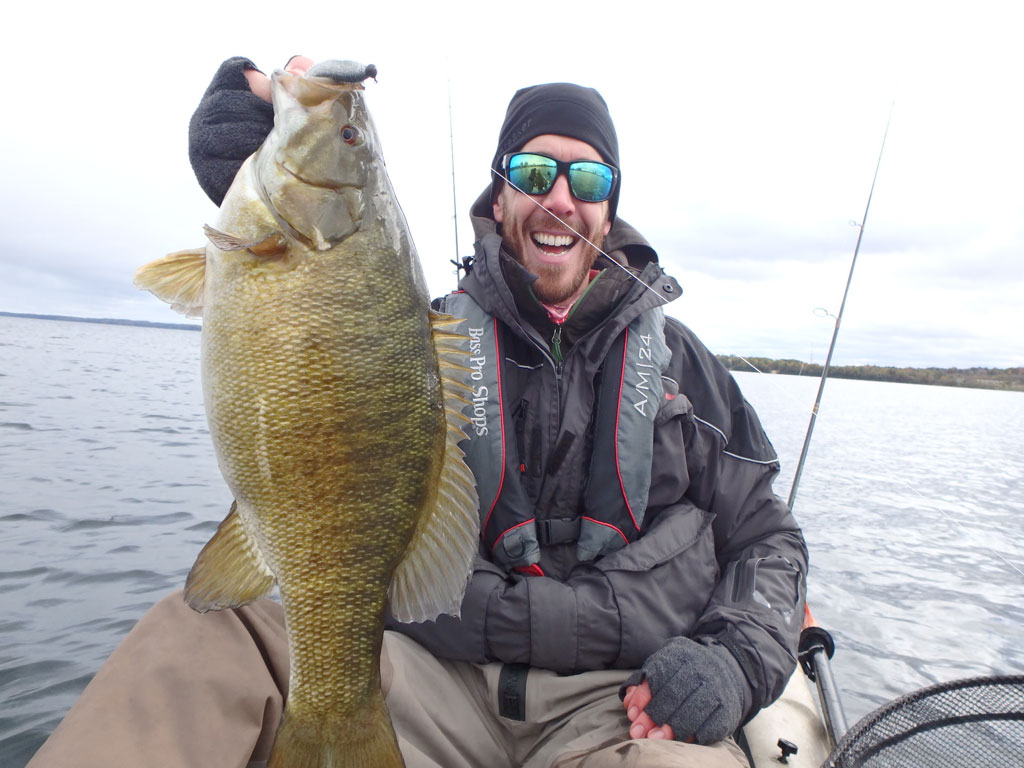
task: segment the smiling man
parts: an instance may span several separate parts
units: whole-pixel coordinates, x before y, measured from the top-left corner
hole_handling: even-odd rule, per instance
[[[551,84],[520,90],[510,104],[492,168],[495,177],[491,187],[494,220],[500,225],[507,249],[527,271],[538,277],[533,289],[538,299],[564,310],[581,295],[590,280],[590,272],[611,225],[618,198],[617,139],[611,121],[600,118],[608,112],[598,92],[568,84]]]
[[[477,766],[501,759],[523,766],[737,766],[746,762],[729,737],[742,723],[779,695],[794,665],[808,559],[800,530],[770,484],[778,468],[772,447],[729,374],[686,327],[664,315],[663,306],[680,295],[679,285],[660,269],[654,248],[616,215],[622,182],[616,133],[605,102],[597,90],[557,82],[522,89],[511,99],[492,162],[492,182],[471,208],[477,237],[475,257],[458,290],[434,305],[469,320],[470,334],[481,341],[481,397],[474,399],[476,432],[465,448],[481,494],[482,551],[459,618],[392,628],[447,665],[484,662],[481,684],[460,710],[468,717],[475,699],[488,705],[469,719],[485,724],[456,747],[421,736],[431,728],[409,728],[408,752],[435,756],[419,765],[448,765],[440,756],[477,746]],[[390,693],[392,712],[411,713],[424,694],[408,684]]]
[[[539,299],[564,311],[579,297],[589,282],[589,274],[611,225],[607,198],[614,186],[615,170],[602,163],[596,149],[581,141],[559,135],[543,135],[530,140],[519,153],[505,156],[503,170],[512,179],[502,189],[493,205],[493,217],[502,226],[504,239],[509,250],[526,270],[538,276],[533,288]],[[595,200],[582,200],[573,195],[568,174],[591,177],[606,182],[607,193]],[[559,173],[559,163],[569,166],[566,174]],[[543,194],[543,203],[533,199]],[[522,177],[522,186],[516,183]]]
[[[457,291],[434,302],[436,308],[467,319],[473,346],[473,419],[465,449],[480,497],[481,545],[458,617],[411,625],[389,620],[381,660],[381,682],[408,768],[687,766],[735,768],[747,762],[730,736],[781,692],[792,671],[803,612],[807,554],[800,528],[770,486],[779,469],[774,450],[733,379],[687,327],[664,314],[664,305],[680,296],[679,284],[663,272],[653,247],[616,215],[623,181],[614,126],[603,98],[593,89],[558,82],[521,89],[510,102],[491,167],[493,181],[474,203],[475,254]],[[288,687],[288,652],[280,606],[269,601],[202,615],[190,611],[177,593],[153,608],[112,656],[32,766],[256,764],[266,759]],[[223,64],[191,121],[190,154],[200,184],[218,205],[242,161],[271,129],[272,113],[261,98],[266,80],[246,58]],[[313,62],[293,58],[290,67],[302,71]]]

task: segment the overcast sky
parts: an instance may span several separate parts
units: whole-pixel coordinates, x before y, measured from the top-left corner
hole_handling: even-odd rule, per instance
[[[619,214],[645,234],[685,292],[668,310],[692,327],[715,352],[824,361],[834,322],[813,312],[818,306],[837,314],[867,199],[889,111],[893,117],[833,363],[959,367],[1024,365],[1024,128],[1022,13],[1015,3],[868,2],[758,3],[426,3],[252,2],[242,5],[187,1],[153,6],[98,2],[34,4],[7,13],[7,72],[3,118],[0,310],[179,322],[166,305],[130,284],[135,268],[170,251],[199,246],[216,210],[195,184],[187,158],[187,121],[221,60],[246,54],[268,73],[295,53],[376,63],[380,75],[367,91],[392,179],[435,295],[455,285],[449,260],[456,255],[449,132],[449,98],[456,170],[459,254],[472,253],[467,209],[488,180],[488,166],[508,99],[519,86],[565,79],[598,88],[609,104],[619,133],[624,181]]]

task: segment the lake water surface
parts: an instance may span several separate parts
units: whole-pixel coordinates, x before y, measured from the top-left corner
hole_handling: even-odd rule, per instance
[[[217,469],[205,421],[199,377],[199,332],[0,317],[0,768],[22,768],[126,632],[155,601],[182,584],[196,556],[226,513],[231,499]],[[795,507],[811,550],[810,601],[816,617],[836,638],[838,649],[833,664],[851,723],[892,698],[932,683],[977,675],[1024,674],[1024,394],[857,381],[829,380]],[[787,498],[817,387],[817,379],[741,373],[736,378],[760,415],[784,465],[775,491]]]

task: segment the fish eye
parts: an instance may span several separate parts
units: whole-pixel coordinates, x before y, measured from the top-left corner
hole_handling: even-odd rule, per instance
[[[351,146],[357,146],[363,143],[363,139],[360,130],[356,127],[352,125],[344,125],[340,131],[341,137],[345,143]]]

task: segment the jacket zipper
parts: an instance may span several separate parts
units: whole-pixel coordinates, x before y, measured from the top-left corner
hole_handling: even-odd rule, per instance
[[[556,363],[557,373],[560,375],[564,359],[561,347],[562,325],[554,325],[554,330],[551,339],[551,351]]]

